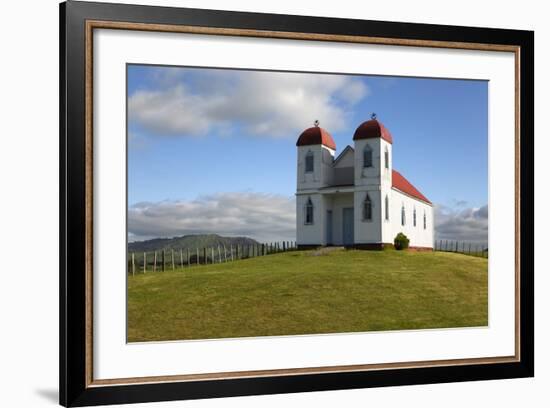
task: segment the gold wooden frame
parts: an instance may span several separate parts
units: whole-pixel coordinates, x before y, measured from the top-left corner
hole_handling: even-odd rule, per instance
[[[86,61],[86,93],[86,121],[85,147],[86,157],[85,169],[86,225],[86,240],[85,244],[86,256],[85,266],[86,298],[86,334],[85,383],[86,387],[191,381],[261,377],[286,376],[309,374],[415,368],[426,367],[457,366],[475,364],[511,363],[521,361],[520,348],[520,183],[520,46],[509,45],[386,38],[376,37],[301,33],[294,32],[235,29],[181,25],[172,25],[93,20],[87,20],[85,29]],[[93,33],[93,29],[114,29],[139,31],[181,33],[194,34],[320,41],[439,48],[507,52],[514,52],[515,61],[515,245],[515,354],[510,356],[386,363],[262,370],[161,376],[106,379],[93,379],[93,372]]]

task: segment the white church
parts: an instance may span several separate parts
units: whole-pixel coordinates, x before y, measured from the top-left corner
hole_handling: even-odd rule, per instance
[[[434,244],[434,223],[432,203],[401,174],[393,169],[392,151],[393,141],[391,134],[373,113],[372,119],[361,124],[356,130],[353,137],[353,148],[349,145],[335,158],[336,145],[331,135],[316,122],[314,127],[306,129],[299,137],[297,143],[297,190],[296,195],[297,245],[302,248],[333,245],[369,249],[381,249],[386,246],[392,246],[396,236],[400,231],[410,238],[410,248],[432,249]]]

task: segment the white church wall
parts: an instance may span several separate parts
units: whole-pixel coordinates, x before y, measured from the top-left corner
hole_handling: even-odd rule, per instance
[[[392,243],[395,237],[399,232],[403,232],[410,240],[409,246],[433,248],[434,231],[433,214],[433,207],[421,201],[411,197],[397,190],[392,189],[390,206],[391,210],[390,217],[391,233],[388,240],[384,242]],[[401,217],[402,205],[405,209],[405,226],[401,225]],[[424,229],[423,222],[424,211],[426,214],[426,229]],[[414,225],[413,218],[414,209],[416,209],[416,226]]]
[[[392,243],[395,236],[393,233],[393,227],[392,208],[391,203],[393,194],[392,193],[392,189],[390,184],[385,183],[381,188],[381,203],[380,201],[381,209],[381,242],[386,243]],[[388,199],[388,215],[386,218],[386,196]]]
[[[305,146],[299,146],[297,154],[297,190],[318,188],[332,184],[332,164],[335,151],[333,150],[321,145],[307,145]],[[306,155],[310,152],[314,155],[314,164],[313,172],[305,172]]]
[[[381,138],[372,138],[370,139],[361,139],[354,142],[355,155],[354,159],[355,173],[355,186],[361,186],[386,184],[391,185],[392,159],[392,145]],[[367,145],[372,149],[372,167],[364,167],[364,151]],[[388,151],[389,161],[388,168],[385,167],[384,158],[386,148]]]
[[[379,188],[372,188],[367,190],[359,190],[354,193],[354,234],[355,244],[380,243],[381,241],[381,196]],[[372,204],[372,220],[364,220],[364,203],[368,194]]]
[[[354,141],[355,156],[354,160],[355,172],[355,185],[358,187],[371,185],[379,185],[380,167],[380,138],[374,138],[370,139],[363,139]],[[367,145],[372,149],[372,167],[364,167],[364,151]]]
[[[325,215],[325,203],[323,197],[317,193],[311,194],[298,194],[296,197],[296,226],[297,238],[296,240],[298,245],[322,245],[325,229],[325,225],[324,221]],[[313,204],[313,224],[305,224],[305,220],[306,204],[310,198]]]

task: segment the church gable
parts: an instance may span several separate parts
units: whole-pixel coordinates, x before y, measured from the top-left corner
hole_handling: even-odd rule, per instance
[[[340,154],[335,160],[333,166],[334,168],[353,167],[354,165],[354,149],[350,146],[348,145]]]
[[[335,160],[333,164],[333,181],[334,185],[354,185],[354,150],[349,144]]]

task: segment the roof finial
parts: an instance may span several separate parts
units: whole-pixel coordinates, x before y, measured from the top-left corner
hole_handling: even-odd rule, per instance
[[[371,115],[371,119],[375,120],[377,116],[377,115],[374,111]]]
[[[318,122],[320,121],[316,119],[314,122],[314,125],[315,127],[319,127],[320,122]]]

